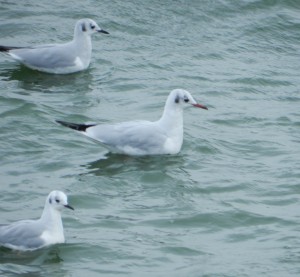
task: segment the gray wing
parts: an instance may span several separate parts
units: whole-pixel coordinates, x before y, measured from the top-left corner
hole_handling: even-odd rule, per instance
[[[39,225],[37,221],[26,220],[20,221],[7,225],[0,226],[0,244],[4,246],[16,248],[31,249],[39,248],[45,243],[40,237],[44,229]]]
[[[29,48],[23,48],[10,50],[9,53],[12,57],[29,66],[40,68],[53,68],[75,66],[75,52],[70,43],[65,44],[53,45],[46,45]]]
[[[94,126],[86,129],[86,135],[96,140],[101,142],[107,146],[116,148],[122,151],[126,148],[130,147],[135,150],[147,153],[149,150],[153,153],[159,153],[162,149],[164,145],[167,138],[165,131],[158,127],[155,122],[143,121],[136,121],[132,122],[127,122],[111,125],[103,124]]]

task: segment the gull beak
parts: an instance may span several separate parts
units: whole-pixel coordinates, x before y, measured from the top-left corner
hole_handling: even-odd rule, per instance
[[[107,34],[108,34],[110,33],[104,30],[100,29],[101,30],[97,30],[97,32]]]
[[[69,209],[73,210],[75,209],[71,206],[67,204],[68,205],[64,205],[64,207]]]
[[[198,103],[196,104],[191,104],[195,107],[200,108],[208,110],[208,108],[204,105]]]

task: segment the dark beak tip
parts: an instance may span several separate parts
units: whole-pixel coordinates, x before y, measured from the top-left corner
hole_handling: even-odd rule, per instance
[[[98,30],[99,33],[108,34],[110,33],[104,30]]]
[[[72,206],[68,205],[66,205],[63,207],[70,209],[74,211],[75,210]]]

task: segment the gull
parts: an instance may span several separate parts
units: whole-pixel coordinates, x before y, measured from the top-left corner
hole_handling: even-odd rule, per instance
[[[65,241],[61,216],[61,212],[63,208],[68,208],[73,210],[75,209],[68,204],[67,197],[62,191],[52,191],[47,197],[42,215],[38,220],[21,220],[8,225],[0,225],[0,245],[11,249],[23,251],[29,251],[38,249],[47,246],[60,243],[64,243]]]
[[[180,151],[183,141],[183,109],[184,105],[191,105],[198,108],[207,109],[207,107],[196,102],[192,96],[188,91],[181,89],[176,89],[171,91],[166,101],[163,113],[161,117],[158,121],[131,121],[112,124],[78,124],[57,120],[55,121],[65,126],[80,132],[88,137],[101,143],[112,152],[135,156],[170,154],[176,154]]]
[[[5,52],[13,58],[28,67],[32,69],[48,73],[63,74],[73,73],[87,69],[90,63],[92,50],[91,34],[98,32],[99,33],[110,34],[106,31],[101,29],[93,19],[80,19],[75,25],[73,41],[61,44],[53,44],[25,47],[20,47],[0,46],[0,52]]]

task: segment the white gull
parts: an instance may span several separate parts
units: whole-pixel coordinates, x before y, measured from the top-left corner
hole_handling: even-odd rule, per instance
[[[62,191],[52,191],[47,197],[42,215],[38,220],[21,220],[8,225],[0,225],[0,245],[11,249],[25,251],[34,250],[51,245],[65,242],[63,227],[61,216],[61,212],[63,208],[68,208],[73,210],[75,209],[68,204],[67,197]]]
[[[136,156],[168,154],[176,154],[180,151],[183,141],[183,106],[188,105],[204,109],[208,109],[205,105],[198,104],[188,91],[181,89],[174,89],[169,95],[166,102],[163,114],[158,121],[132,121],[113,124],[78,124],[57,120],[57,122],[65,126],[73,129],[101,143],[108,149],[113,152]]]
[[[94,33],[100,33],[109,34],[100,28],[94,20],[90,19],[81,19],[75,25],[73,41],[61,44],[54,44],[25,47],[20,47],[0,46],[0,51],[8,54],[13,58],[28,67],[32,69],[44,72],[58,74],[66,74],[84,70],[88,68],[91,58],[92,48],[91,35]]]

